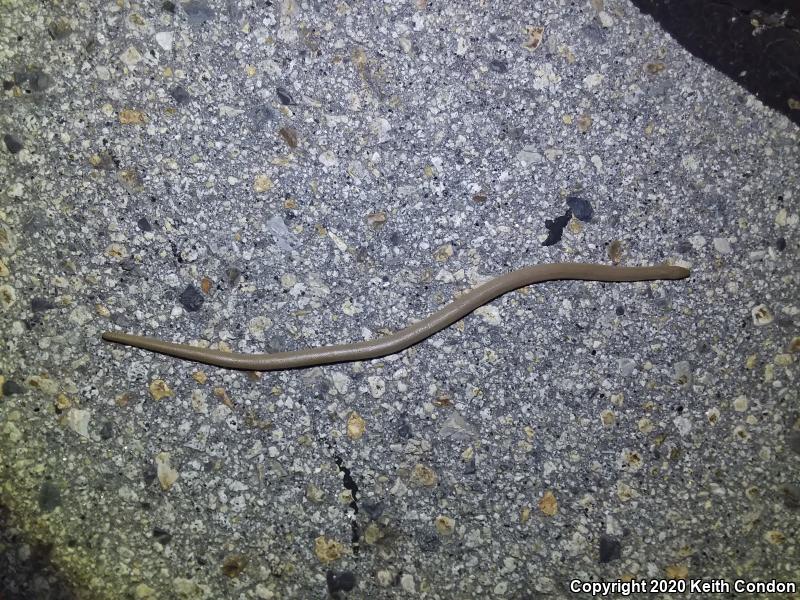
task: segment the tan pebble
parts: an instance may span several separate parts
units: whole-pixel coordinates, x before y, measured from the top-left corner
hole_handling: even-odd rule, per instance
[[[685,565],[681,564],[667,566],[665,570],[667,578],[673,580],[682,579],[686,579],[688,576],[688,569]]]
[[[10,271],[7,265],[4,260],[0,259],[0,277],[7,277],[10,275]]]
[[[375,522],[371,522],[366,528],[364,532],[364,539],[368,545],[373,545],[377,542],[383,537],[383,533],[381,529]]]
[[[529,520],[531,512],[531,508],[527,506],[523,506],[520,512],[520,524],[524,524]]]
[[[72,406],[72,401],[65,395],[62,393],[55,398],[54,405],[57,411],[62,411],[67,409]]]
[[[268,191],[273,188],[273,182],[267,175],[260,174],[255,177],[253,188],[256,193],[264,193]]]
[[[0,305],[4,309],[8,309],[15,304],[17,299],[15,289],[9,285],[5,284],[0,286]]]
[[[163,490],[168,491],[173,485],[178,478],[179,474],[172,466],[170,462],[170,454],[166,452],[161,452],[156,456],[155,460],[157,467],[157,476]]]
[[[770,543],[774,545],[780,545],[785,543],[786,539],[785,535],[781,532],[777,530],[769,530],[765,535],[765,539]]]
[[[733,433],[734,438],[742,441],[746,441],[750,439],[750,435],[745,426],[743,425],[739,425],[734,428]]]
[[[753,355],[748,355],[745,362],[745,368],[750,369],[754,369],[757,364],[758,360],[757,359],[757,355],[755,354],[751,354]]]
[[[658,74],[664,71],[666,67],[664,63],[660,62],[656,62],[652,63],[648,63],[644,66],[648,73],[653,75]]]
[[[316,504],[320,503],[324,499],[325,495],[324,491],[314,484],[310,482],[306,487],[306,498],[310,501]]]
[[[379,229],[385,224],[387,220],[387,216],[385,212],[381,211],[369,214],[366,218],[366,222],[375,229]]]
[[[438,481],[438,477],[434,471],[428,467],[421,464],[418,464],[413,467],[410,478],[411,483],[418,485],[429,487],[432,487],[436,485]]]
[[[201,384],[205,384],[207,380],[207,376],[205,372],[201,371],[195,371],[192,375],[195,381],[196,381]]]
[[[763,326],[773,322],[774,318],[769,308],[763,304],[759,304],[751,309],[751,314],[754,325]]]
[[[613,240],[608,247],[608,255],[611,260],[613,264],[618,264],[622,259],[624,253],[622,243],[618,240]]]
[[[172,390],[168,386],[164,380],[159,379],[155,379],[150,383],[149,388],[150,393],[154,400],[160,400],[164,398],[172,396],[173,394]]]
[[[283,127],[278,131],[281,137],[287,145],[291,148],[296,148],[298,145],[298,138],[297,133],[294,129],[287,127]]]
[[[641,468],[643,461],[641,454],[637,451],[628,449],[623,449],[621,456],[621,462],[632,470],[637,470]]]
[[[584,115],[579,116],[577,120],[577,127],[580,133],[584,133],[588,132],[591,127],[593,123],[592,117],[586,114],[582,114]]]
[[[617,497],[623,502],[631,501],[630,500],[639,496],[638,492],[631,487],[627,484],[623,482],[618,482],[616,491]]]
[[[234,404],[223,387],[214,387],[213,392],[214,396],[220,400],[223,404],[232,409],[235,408]]]
[[[348,416],[347,427],[347,435],[352,440],[358,440],[364,435],[366,422],[357,412],[353,412]]]
[[[233,554],[225,557],[222,567],[222,571],[224,575],[230,578],[237,577],[245,568],[248,562],[247,558],[243,555],[239,554]]]
[[[748,400],[746,396],[740,395],[733,401],[733,406],[735,411],[739,412],[743,412],[747,410],[748,404]]]
[[[708,421],[711,425],[715,425],[718,423],[720,416],[720,410],[716,408],[712,408],[706,411],[706,416]]]
[[[800,110],[800,100],[797,99],[792,97],[787,99],[787,103],[788,105],[791,110]]]
[[[796,353],[800,352],[800,336],[795,336],[790,342],[787,348],[789,352]]]
[[[203,277],[201,280],[201,288],[203,292],[207,295],[210,293],[212,285],[212,281],[207,277]]]
[[[544,27],[538,26],[532,26],[530,25],[525,28],[527,39],[522,44],[523,47],[531,51],[537,49],[542,43],[544,31]]]
[[[600,413],[600,418],[601,422],[604,427],[610,427],[614,425],[616,421],[616,418],[614,412],[610,410],[605,410]]]
[[[454,251],[452,245],[448,243],[439,247],[434,253],[434,257],[437,262],[444,262],[453,256]]]
[[[454,530],[455,526],[455,520],[447,516],[443,515],[439,515],[434,520],[436,531],[442,536],[448,536],[452,534]]]
[[[775,356],[774,363],[778,366],[786,367],[790,366],[793,362],[795,358],[790,354],[786,353],[782,353]]]
[[[146,122],[146,115],[141,111],[130,109],[122,109],[119,114],[119,122],[124,125],[135,124],[142,124]]]
[[[95,306],[95,310],[98,315],[104,317],[109,317],[111,313],[109,309],[103,305],[101,304],[96,304]]]
[[[580,234],[583,229],[583,225],[578,219],[572,218],[569,222],[569,227],[570,231],[574,234]]]
[[[638,426],[639,430],[643,433],[648,433],[653,432],[654,426],[651,420],[647,418],[643,418],[638,421]]]
[[[114,260],[118,261],[122,260],[128,256],[127,250],[121,245],[117,243],[112,243],[107,246],[104,252],[106,256]]]
[[[547,489],[539,501],[538,506],[540,511],[547,516],[554,516],[558,510],[558,504],[555,496],[553,492]]]
[[[314,552],[318,559],[325,564],[338,560],[344,555],[345,549],[342,544],[335,540],[327,538],[324,536],[320,536],[315,539]]]

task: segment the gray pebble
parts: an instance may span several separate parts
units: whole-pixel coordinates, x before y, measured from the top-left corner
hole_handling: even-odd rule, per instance
[[[607,563],[621,558],[621,545],[620,541],[611,537],[602,534],[599,541],[599,563]]]
[[[205,299],[201,291],[195,286],[190,284],[180,295],[178,299],[182,306],[189,312],[195,312],[200,310],[203,305]]]
[[[52,302],[47,299],[39,297],[32,297],[30,301],[30,307],[33,312],[40,312],[57,308]]]
[[[191,95],[183,86],[177,85],[170,90],[170,94],[177,104],[186,104],[190,102],[193,98]]]
[[[328,587],[328,591],[331,595],[336,594],[341,591],[350,592],[355,586],[356,582],[355,575],[349,571],[345,571],[338,573],[329,570],[326,574],[326,582]]]
[[[203,0],[190,0],[190,1],[182,5],[190,23],[193,25],[199,25],[214,18],[216,12]]]
[[[52,512],[54,510],[62,504],[61,493],[59,487],[55,484],[46,480],[41,486],[38,497],[38,504],[41,510],[46,513]]]
[[[628,376],[632,375],[635,369],[636,365],[635,361],[629,358],[622,358],[618,360],[618,366],[620,373],[624,376]]]
[[[152,531],[153,538],[157,541],[163,546],[169,543],[172,539],[172,534],[168,531],[164,529],[158,527],[154,527]]]
[[[3,396],[8,396],[20,394],[24,393],[24,388],[12,380],[8,380],[3,383],[2,390]]]
[[[364,512],[371,520],[375,520],[379,518],[383,514],[385,506],[384,502],[377,500],[366,500],[361,502],[361,507]]]
[[[226,271],[226,275],[228,282],[230,286],[235,286],[238,282],[241,276],[241,272],[238,268],[234,267],[229,267]]]
[[[509,69],[507,62],[503,60],[497,59],[493,59],[495,60],[490,61],[489,66],[490,70],[496,73],[502,74],[507,72]]]
[[[22,142],[15,137],[14,135],[10,134],[6,134],[3,136],[3,140],[8,151],[12,154],[17,154],[22,150],[23,146]]]
[[[295,105],[296,103],[291,95],[285,88],[281,87],[276,87],[276,94],[283,105]]]
[[[790,483],[782,485],[781,491],[783,495],[783,502],[785,507],[791,510],[796,510],[800,509],[800,486]]]
[[[267,105],[259,105],[249,110],[249,116],[254,126],[260,127],[276,120],[276,115]]]
[[[150,223],[147,218],[143,217],[137,221],[137,225],[141,231],[146,232],[152,231],[152,227]]]
[[[99,432],[100,438],[104,440],[107,440],[112,438],[114,434],[113,424],[109,421],[104,423]]]
[[[590,202],[578,196],[570,196],[565,200],[568,206],[576,218],[581,221],[588,222],[592,219],[594,211]]]
[[[795,453],[800,454],[800,432],[792,432],[788,437],[787,441],[789,448],[795,452]]]

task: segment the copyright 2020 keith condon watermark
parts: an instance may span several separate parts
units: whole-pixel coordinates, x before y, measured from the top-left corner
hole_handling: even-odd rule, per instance
[[[797,592],[797,582],[772,580],[762,581],[739,579],[734,580],[716,579],[634,579],[627,581],[618,580],[614,581],[585,581],[578,579],[574,579],[569,582],[569,588],[571,592],[600,597],[612,595],[626,597],[636,594],[659,593],[697,593],[701,594],[720,593],[765,593],[792,594]]]

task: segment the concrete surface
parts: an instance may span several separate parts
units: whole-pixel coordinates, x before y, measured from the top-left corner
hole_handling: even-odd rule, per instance
[[[2,1],[0,199],[0,490],[5,598],[569,598],[571,580],[798,580],[800,432],[798,417],[798,127],[683,50],[627,1],[559,2],[237,2],[231,1],[46,3]],[[117,329],[243,351],[282,350],[376,336],[426,315],[484,279],[527,264],[576,260],[641,266],[666,261],[692,268],[690,280],[644,284],[547,283],[507,296],[416,347],[388,359],[287,372],[250,374],[205,367],[101,342],[101,331]]]

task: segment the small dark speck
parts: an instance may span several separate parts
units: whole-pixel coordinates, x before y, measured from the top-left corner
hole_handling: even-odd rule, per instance
[[[620,305],[618,305],[615,310],[616,315],[620,316],[624,315],[625,311],[624,306]]]
[[[137,225],[141,231],[147,232],[152,231],[152,227],[150,223],[147,218],[143,217],[137,221]]]
[[[172,2],[168,0],[167,0],[163,2],[161,6],[161,10],[167,12],[171,14],[175,14],[176,8],[175,4]]]
[[[786,239],[783,237],[778,237],[776,241],[776,248],[780,251],[784,251],[786,247]]]

